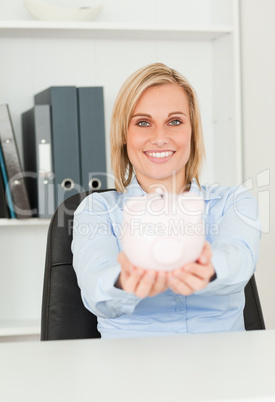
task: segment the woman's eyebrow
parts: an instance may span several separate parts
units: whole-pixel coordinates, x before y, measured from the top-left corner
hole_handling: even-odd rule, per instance
[[[138,113],[134,115],[133,114],[132,118],[139,117],[146,117],[150,118],[153,117],[149,114],[143,113]],[[181,111],[174,111],[176,112],[171,112],[168,114],[168,118],[169,117],[175,114],[182,114],[186,116],[187,116],[187,114]]]
[[[174,111],[176,112],[172,112],[168,114],[168,117],[172,116],[170,115],[178,114],[182,114],[186,116],[187,116],[187,114],[181,111]]]
[[[138,113],[134,115],[133,114],[132,118],[137,117],[146,117],[151,118],[152,116],[148,114],[144,113]]]

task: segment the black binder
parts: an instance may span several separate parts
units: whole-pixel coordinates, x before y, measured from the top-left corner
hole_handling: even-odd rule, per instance
[[[92,190],[107,189],[106,159],[105,138],[104,100],[103,99],[103,87],[82,87],[77,88],[78,98],[79,124],[80,146],[81,178],[82,187],[86,190]]]
[[[4,162],[8,183],[5,183],[5,187],[9,186],[12,199],[12,209],[11,213],[15,215],[19,219],[32,217],[32,214],[24,180],[25,175],[21,167],[17,146],[10,115],[8,105],[6,104],[0,106],[0,139],[2,151],[3,162]]]
[[[76,87],[72,86],[53,86],[35,95],[35,105],[50,105],[51,113],[52,146],[53,158],[53,169],[55,177],[54,183],[55,197],[55,208],[64,200],[68,198],[72,195],[82,191],[80,176],[79,143],[77,107],[77,94]]]
[[[28,111],[22,114],[22,128],[23,140],[24,162],[25,171],[28,172],[26,180],[26,184],[32,209],[39,218],[48,218],[52,216],[55,210],[54,193],[54,177],[52,163],[52,141],[51,130],[50,105],[37,105]]]

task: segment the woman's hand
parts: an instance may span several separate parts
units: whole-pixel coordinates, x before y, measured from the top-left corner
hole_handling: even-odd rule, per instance
[[[167,284],[170,289],[176,293],[181,294],[186,296],[191,294],[206,287],[209,282],[215,273],[214,267],[211,262],[212,253],[210,244],[207,242],[205,242],[204,247],[200,256],[196,262],[185,264],[182,268],[169,272],[167,276]]]
[[[118,256],[118,261],[121,266],[121,272],[115,286],[124,290],[128,292],[134,293],[137,297],[144,298],[150,296],[154,296],[166,290],[167,288],[167,272],[162,271],[146,270],[142,268],[136,267],[132,264],[126,256],[124,252],[121,252]]]

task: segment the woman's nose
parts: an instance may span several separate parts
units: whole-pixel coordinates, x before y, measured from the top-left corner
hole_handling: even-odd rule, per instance
[[[169,142],[169,138],[168,138],[164,127],[156,127],[152,136],[151,140],[152,144],[156,145],[161,147]]]

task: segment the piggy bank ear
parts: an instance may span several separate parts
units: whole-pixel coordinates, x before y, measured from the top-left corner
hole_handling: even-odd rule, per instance
[[[184,193],[180,196],[180,200],[179,205],[182,211],[188,214],[193,215],[202,215],[205,209],[205,201],[198,195],[193,193],[187,192],[189,193]]]
[[[134,197],[125,202],[123,210],[125,215],[132,216],[138,216],[144,214],[146,210],[147,201],[146,197]]]
[[[161,187],[157,187],[155,191],[155,194],[160,195],[158,196],[163,197],[165,193],[165,192]]]

